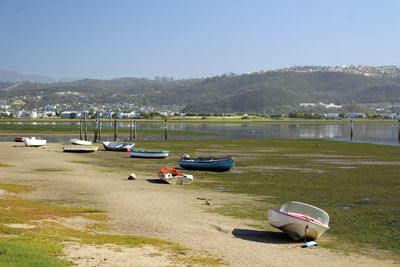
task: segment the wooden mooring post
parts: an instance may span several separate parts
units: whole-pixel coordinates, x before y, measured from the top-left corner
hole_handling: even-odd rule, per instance
[[[85,139],[83,140],[88,140],[87,137],[87,114],[85,111],[84,116],[84,127],[85,127],[84,131],[84,135]]]
[[[136,120],[134,120],[134,127],[133,138],[135,141],[137,137],[136,132],[137,127],[136,122]]]
[[[165,136],[165,140],[169,139],[168,138],[167,129],[167,118],[165,118],[164,122]]]
[[[94,123],[94,135],[93,142],[96,142],[98,137],[98,121],[97,116]]]
[[[80,140],[82,140],[82,126],[83,128],[82,123],[82,118],[79,122],[80,134]]]
[[[133,140],[133,123],[131,119],[130,122],[130,134],[129,139],[130,141]]]
[[[351,141],[353,141],[354,133],[353,129],[354,125],[353,120],[351,120],[351,124],[350,127],[351,125],[350,134]]]
[[[102,123],[99,119],[98,124],[98,140],[101,140],[101,130],[102,126],[101,128]]]
[[[400,119],[398,119],[398,143],[400,143]]]
[[[118,140],[117,139],[117,120],[114,120],[114,141]]]

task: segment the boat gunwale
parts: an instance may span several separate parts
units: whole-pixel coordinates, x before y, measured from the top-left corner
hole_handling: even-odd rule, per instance
[[[316,219],[306,215],[303,216],[306,216],[312,219],[313,220],[307,220],[307,219],[296,216],[289,213],[283,212],[274,208],[270,208],[270,210],[274,211],[280,214],[285,215],[291,218],[293,218],[306,222],[319,226],[323,227],[327,229],[329,229],[331,228],[327,225],[321,222]]]
[[[179,161],[193,163],[204,163],[208,164],[212,163],[216,162],[214,163],[225,161],[234,161],[233,157],[215,158],[211,157],[207,158],[203,158],[200,157],[198,158],[183,159],[182,157]]]
[[[103,141],[102,143],[105,150],[112,151],[125,151],[130,152],[131,150],[135,145],[135,143],[131,142],[127,142],[109,141]],[[112,144],[119,144],[117,145],[110,145]]]
[[[166,154],[164,153],[169,153],[169,150],[162,150],[158,151],[150,150],[131,150],[130,153],[150,153],[148,154],[155,153],[161,153]]]

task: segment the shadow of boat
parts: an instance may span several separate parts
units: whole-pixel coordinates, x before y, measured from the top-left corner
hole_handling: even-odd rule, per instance
[[[165,181],[160,179],[146,179],[147,182],[155,184],[169,184]]]
[[[233,235],[237,238],[243,239],[244,240],[263,243],[278,244],[287,244],[296,243],[298,242],[292,240],[289,236],[282,232],[266,231],[250,229],[241,229],[235,228],[232,232]]]

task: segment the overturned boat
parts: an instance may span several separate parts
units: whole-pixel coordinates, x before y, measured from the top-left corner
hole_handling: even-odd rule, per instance
[[[305,239],[310,240],[308,239],[317,240],[325,231],[329,229],[329,215],[323,210],[311,205],[304,203],[295,201],[291,201],[282,205],[279,210],[272,208],[268,210],[268,222],[273,226],[281,230],[295,240]]]

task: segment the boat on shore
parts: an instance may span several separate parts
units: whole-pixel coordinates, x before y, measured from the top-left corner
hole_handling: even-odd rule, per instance
[[[24,142],[24,139],[27,137],[18,136],[14,138],[14,141],[17,142]]]
[[[92,142],[90,141],[77,139],[73,138],[75,139],[70,139],[70,142],[75,145],[84,145],[88,146],[92,145]]]
[[[48,140],[42,139],[36,139],[36,137],[32,137],[28,138],[24,138],[24,140],[25,146],[30,147],[38,147],[46,145],[47,141]]]
[[[96,146],[78,145],[70,145],[68,146],[64,146],[63,148],[63,152],[81,153],[87,153],[94,152],[98,150],[98,147]]]
[[[200,170],[220,172],[229,171],[232,167],[234,163],[234,158],[230,156],[216,157],[204,157],[192,158],[188,155],[184,154],[181,158],[179,162],[180,167],[185,169],[192,170]]]
[[[323,210],[311,205],[304,203],[295,201],[291,201],[282,205],[279,210],[272,208],[268,210],[268,222],[273,226],[281,230],[295,240],[305,239],[310,240],[317,240],[325,231],[329,229],[329,215]]]
[[[104,140],[103,145],[105,149],[105,150],[114,151],[129,151],[133,148],[135,144],[131,142],[117,142],[105,141]]]
[[[193,181],[193,176],[191,175],[181,173],[175,168],[165,167],[161,167],[158,173],[160,179],[170,184],[183,185],[190,183]]]
[[[167,150],[130,150],[130,157],[133,158],[165,158],[169,156],[169,151]]]

